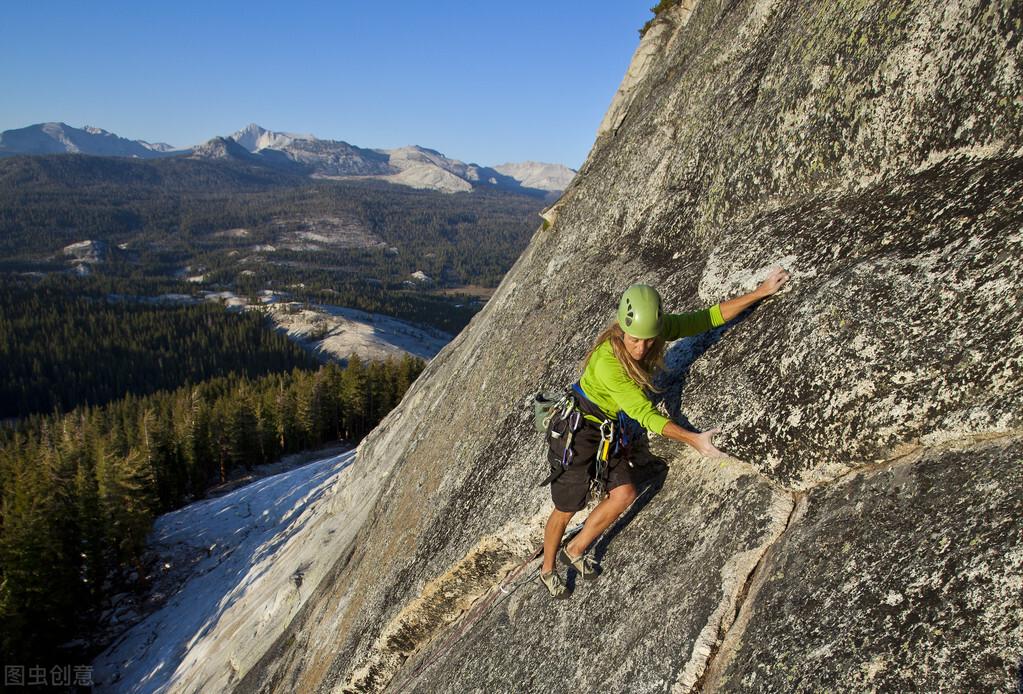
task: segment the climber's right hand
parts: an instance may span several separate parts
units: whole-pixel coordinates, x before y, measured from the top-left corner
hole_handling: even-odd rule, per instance
[[[714,444],[713,439],[716,434],[720,433],[720,428],[713,428],[704,432],[692,434],[692,439],[689,443],[703,456],[714,459],[725,457],[725,454],[720,451]]]
[[[713,428],[701,433],[688,431],[674,422],[670,421],[665,424],[661,434],[667,438],[688,444],[702,455],[711,458],[720,458],[726,455],[714,446],[713,437],[720,432],[720,428]]]

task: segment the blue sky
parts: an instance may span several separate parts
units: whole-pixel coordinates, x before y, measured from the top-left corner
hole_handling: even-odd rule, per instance
[[[167,2],[16,2],[4,7],[4,39],[0,44],[0,131],[46,121],[102,127],[125,137],[189,146],[255,122],[267,128],[344,140],[360,146],[388,148],[411,144],[433,147],[452,157],[489,165],[526,159],[560,162],[578,169],[587,154],[600,121],[626,69],[654,0],[549,0],[545,2],[359,1],[268,3],[176,0]]]

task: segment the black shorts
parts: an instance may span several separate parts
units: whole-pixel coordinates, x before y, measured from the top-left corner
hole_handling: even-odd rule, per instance
[[[567,512],[577,512],[585,507],[591,484],[596,474],[596,452],[601,442],[600,433],[596,426],[586,423],[574,436],[572,444],[573,456],[571,462],[551,483],[552,498],[558,511]],[[626,458],[620,453],[610,455],[608,460],[607,491],[626,484],[634,484],[633,470]],[[561,460],[549,452],[548,461],[553,468],[561,468]]]

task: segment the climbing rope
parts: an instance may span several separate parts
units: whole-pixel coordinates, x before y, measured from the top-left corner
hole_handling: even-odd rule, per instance
[[[434,649],[429,658],[425,658],[419,662],[410,674],[396,686],[395,691],[402,692],[435,663],[445,656],[458,641],[494,606],[507,599],[520,587],[533,580],[539,572],[540,567],[536,567],[523,578],[519,578],[529,564],[543,555],[543,543],[537,549],[509,572],[497,587],[493,589],[468,612],[462,616],[460,625],[449,633],[446,639]],[[657,484],[653,483],[647,484],[621,516],[624,517],[630,509],[652,490]],[[566,531],[559,548],[563,546],[569,541],[583,528],[584,523],[580,523]],[[617,520],[595,539],[595,543],[617,524]]]

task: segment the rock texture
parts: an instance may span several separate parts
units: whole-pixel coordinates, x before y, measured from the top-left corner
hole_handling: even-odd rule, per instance
[[[995,691],[1012,685],[1023,639],[1023,552],[1019,539],[1023,505],[1023,438],[1016,436],[963,442],[918,452],[875,470],[867,470],[809,493],[800,503],[796,521],[762,568],[763,583],[749,603],[746,630],[732,659],[712,681],[712,688],[783,691],[848,689],[894,691]]]
[[[1023,284],[1023,119],[1020,3],[969,0],[817,3],[801,0],[678,3],[650,27],[586,163],[482,313],[432,361],[399,408],[361,445],[356,466],[362,500],[373,507],[353,542],[262,661],[235,684],[238,691],[628,691],[633,692],[1011,689],[1017,686],[1020,655],[1023,363],[1019,318]],[[634,280],[659,286],[673,311],[698,308],[747,289],[779,263],[793,273],[788,288],[720,331],[673,345],[662,400],[667,411],[699,428],[721,425],[725,462],[701,461],[675,444],[654,442],[672,468],[657,495],[647,495],[598,547],[607,573],[563,602],[551,602],[530,578],[531,558],[549,509],[541,442],[531,428],[530,395],[574,380],[590,342],[611,319],[618,294]]]

